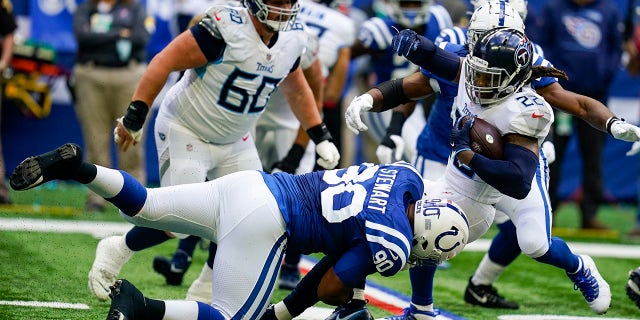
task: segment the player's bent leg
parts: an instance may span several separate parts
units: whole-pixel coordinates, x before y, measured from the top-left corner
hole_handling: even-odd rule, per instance
[[[627,295],[631,301],[635,303],[638,308],[640,308],[640,267],[636,269],[629,272],[629,279],[625,287]]]
[[[567,273],[568,277],[574,282],[575,290],[579,289],[582,293],[585,299],[593,311],[598,314],[603,314],[607,312],[611,302],[611,293],[609,285],[600,274],[592,258],[586,255],[580,255],[579,257],[582,262],[582,267],[575,274]]]
[[[57,149],[35,156],[28,157],[17,166],[12,173],[10,179],[10,184],[13,189],[18,191],[30,189],[52,180],[57,179],[72,179],[82,163],[82,152],[80,147],[76,144],[68,143],[57,148]]]
[[[101,240],[98,244],[96,251],[96,256],[88,275],[88,286],[90,291],[98,300],[105,301],[109,298],[109,287],[113,285],[123,265],[130,259],[134,252],[126,247],[123,236],[113,236]]]

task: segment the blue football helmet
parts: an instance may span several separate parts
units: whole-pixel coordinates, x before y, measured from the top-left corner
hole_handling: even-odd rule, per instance
[[[390,0],[389,3],[390,15],[391,19],[402,26],[408,28],[414,28],[426,24],[430,18],[430,10],[435,0]]]
[[[296,16],[299,10],[299,5],[297,0],[292,0],[291,8],[286,8],[266,4],[263,0],[243,0],[243,5],[263,24],[273,31],[286,31],[292,28]],[[278,16],[275,20],[269,19],[269,14]]]
[[[528,79],[532,72],[533,48],[531,41],[520,31],[509,28],[497,28],[486,33],[476,44],[473,50],[465,59],[465,86],[467,94],[473,102],[482,105],[488,105],[501,101],[521,89]]]

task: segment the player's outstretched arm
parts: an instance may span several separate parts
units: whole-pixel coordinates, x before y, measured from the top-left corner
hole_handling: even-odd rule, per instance
[[[347,127],[356,134],[362,131],[369,130],[360,117],[366,112],[381,112],[398,107],[403,104],[426,97],[434,92],[429,83],[429,78],[420,72],[418,72],[403,78],[386,81],[372,88],[362,95],[355,97],[350,104],[345,113],[345,119]]]
[[[558,109],[565,111],[582,119],[600,131],[607,132],[617,139],[630,142],[640,141],[640,128],[619,118],[609,109],[603,104],[595,99],[566,90],[557,82],[536,90],[538,94],[542,95],[548,103]]]
[[[456,54],[448,52],[440,48],[427,38],[418,34],[414,31],[410,29],[405,29],[394,35],[392,42],[392,50],[400,56],[403,56],[413,63],[446,80],[456,82],[458,79],[463,59]]]

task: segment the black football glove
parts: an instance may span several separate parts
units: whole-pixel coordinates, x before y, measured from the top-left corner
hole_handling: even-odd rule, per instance
[[[294,174],[299,165],[302,158],[305,152],[305,148],[297,144],[293,144],[293,145],[284,158],[280,161],[274,163],[271,169],[271,173],[280,172],[285,172],[289,173]]]

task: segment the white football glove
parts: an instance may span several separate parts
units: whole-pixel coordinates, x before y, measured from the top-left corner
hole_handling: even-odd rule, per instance
[[[370,111],[373,107],[373,97],[369,94],[363,94],[363,95],[355,97],[350,104],[345,113],[345,118],[347,127],[353,132],[357,135],[360,131],[364,131],[368,130],[368,128],[361,119],[361,115],[365,112]]]
[[[127,128],[123,125],[123,118],[125,117],[121,117],[116,120],[118,125],[114,128],[114,141],[116,144],[120,144],[121,138],[119,134],[118,133],[118,127],[120,126],[132,137],[135,142],[136,143],[140,142],[143,133],[143,129],[141,129],[137,131],[133,131]]]
[[[395,148],[391,148],[385,145],[381,144],[377,147],[376,152],[377,158],[378,156],[379,163],[384,164],[392,163],[401,160],[404,150],[404,141],[402,137],[397,135],[390,135],[389,137],[393,142],[395,144]]]
[[[543,150],[543,152],[547,159],[547,163],[550,164],[554,162],[556,158],[555,146],[554,145],[551,141],[544,141],[541,147]]]
[[[610,132],[614,138],[625,141],[629,142],[633,142],[640,141],[640,128],[623,120],[618,119],[613,122],[610,127]]]
[[[337,148],[333,143],[328,140],[325,140],[316,145],[316,154],[321,158],[317,159],[317,164],[325,169],[331,169],[335,168],[338,164],[340,157],[339,152]]]
[[[627,156],[631,156],[635,155],[640,152],[640,141],[637,141],[633,143],[632,147],[628,150],[626,154]]]

